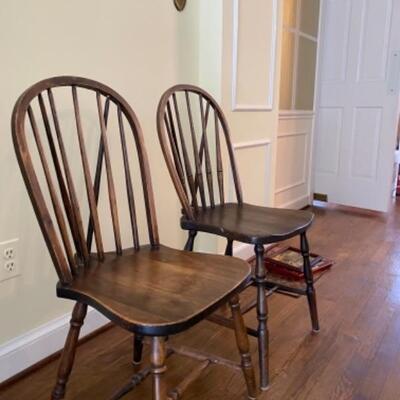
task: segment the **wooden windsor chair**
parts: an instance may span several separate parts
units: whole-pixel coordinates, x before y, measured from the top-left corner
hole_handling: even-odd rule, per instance
[[[151,344],[151,364],[137,373],[125,386],[113,395],[112,399],[119,399],[151,373],[153,379],[153,400],[180,399],[184,390],[208,365],[217,363],[243,370],[249,398],[256,398],[256,384],[249,351],[249,343],[239,306],[237,294],[250,278],[250,266],[241,260],[171,249],[159,243],[155,208],[149,166],[140,125],[133,111],[125,100],[111,88],[92,80],[67,76],[52,78],[38,82],[23,93],[16,103],[12,118],[12,131],[16,154],[28,192],[58,276],[57,296],[75,301],[70,328],[61,357],[56,384],[52,393],[52,400],[64,398],[66,386],[72,367],[79,334],[89,304],[116,324],[140,337],[148,337]],[[235,332],[241,359],[241,365],[215,356],[198,355],[184,348],[174,348],[166,343],[166,337],[188,329],[211,313],[227,300],[230,304],[236,328]],[[202,362],[175,388],[167,392],[164,377],[166,358],[174,353],[193,357]],[[141,233],[137,221],[142,215],[148,229],[147,245],[141,245]],[[115,251],[106,251],[106,226],[111,227]],[[124,214],[131,224],[126,236],[120,223]],[[136,195],[140,188],[144,212],[140,214]],[[66,104],[61,115],[55,98]],[[136,185],[134,194],[135,171],[142,184]],[[126,184],[115,185],[114,175]],[[101,177],[107,180],[101,191]],[[96,166],[93,182],[91,166]],[[135,169],[131,159],[137,156]],[[88,221],[86,235],[83,220]],[[94,235],[95,252],[91,249]],[[82,194],[77,183],[82,182]],[[85,122],[80,116],[85,113]],[[107,215],[112,224],[107,224]]]
[[[257,308],[258,329],[255,331],[248,328],[248,332],[258,338],[260,377],[260,388],[265,391],[269,385],[268,366],[268,348],[269,336],[267,324],[268,312],[266,294],[270,294],[277,289],[307,296],[309,305],[313,331],[319,331],[316,297],[309,257],[309,247],[306,235],[306,231],[312,223],[313,216],[311,212],[262,207],[244,203],[227,121],[220,107],[210,94],[198,87],[190,85],[177,85],[167,90],[160,99],[157,114],[157,124],[159,139],[169,172],[182,206],[181,227],[189,232],[185,250],[192,250],[197,232],[205,232],[225,237],[227,241],[225,255],[232,255],[234,241],[254,244],[256,264],[253,274],[253,283],[257,288],[257,300],[244,307],[246,312],[255,307]],[[301,249],[304,262],[305,288],[296,288],[272,283],[268,279],[264,265],[265,245],[285,240],[300,234]],[[237,202],[226,202],[225,196],[223,159],[225,153],[228,159]],[[232,325],[230,321],[220,316],[215,316],[210,319],[227,326]],[[226,147],[222,147],[225,138]]]

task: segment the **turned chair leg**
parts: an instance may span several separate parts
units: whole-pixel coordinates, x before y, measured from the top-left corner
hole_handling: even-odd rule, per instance
[[[197,231],[190,230],[189,232],[187,241],[184,247],[184,250],[187,251],[193,251],[194,244],[195,238],[197,234]]]
[[[62,353],[58,371],[57,381],[52,393],[52,400],[59,400],[64,398],[66,385],[68,381],[73,365],[80,330],[87,312],[87,304],[76,303],[73,310],[70,322],[70,328],[66,340],[64,348]]]
[[[228,238],[226,247],[225,251],[225,255],[230,256],[234,255],[233,254],[233,240],[229,239]]]
[[[259,370],[260,368],[260,388],[264,391],[268,389],[269,383],[269,334],[267,325],[268,313],[268,308],[266,296],[266,271],[264,263],[264,249],[263,245],[259,244],[255,246],[256,259],[255,276],[255,282],[257,286],[257,304],[258,334]]]
[[[133,336],[133,361],[132,361],[134,365],[140,365],[142,361],[143,343],[143,336],[135,334]]]
[[[314,287],[313,274],[311,268],[309,254],[309,246],[307,238],[305,232],[301,234],[301,251],[303,256],[304,264],[304,274],[306,286],[306,291],[309,307],[312,325],[312,330],[317,333],[320,330],[319,323],[317,305],[315,288]]]
[[[167,389],[165,381],[163,375],[166,370],[165,360],[166,362],[166,346],[164,337],[151,337],[151,368],[153,384],[152,389],[152,400],[167,400]]]
[[[243,372],[247,387],[248,399],[256,399],[257,393],[254,369],[252,363],[250,352],[250,347],[247,333],[242,314],[240,308],[239,297],[236,295],[230,299],[230,304],[235,331],[235,335],[237,344],[241,357],[241,363]]]

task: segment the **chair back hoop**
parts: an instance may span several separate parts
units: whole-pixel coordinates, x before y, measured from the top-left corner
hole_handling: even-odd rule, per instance
[[[157,113],[157,127],[159,139],[168,169],[185,214],[187,218],[194,219],[195,214],[200,208],[204,209],[225,203],[225,193],[222,143],[220,134],[222,130],[224,138],[234,185],[237,202],[242,203],[242,192],[232,145],[228,124],[221,108],[211,95],[197,86],[180,84],[172,87],[165,92],[159,102]]]
[[[90,259],[93,236],[96,248],[95,254],[100,261],[104,259],[104,231],[100,228],[106,213],[99,211],[102,175],[106,181],[105,187],[116,253],[120,255],[123,251],[120,217],[124,209],[130,215],[132,245],[136,249],[140,248],[136,206],[133,183],[131,155],[136,154],[139,174],[141,180],[149,241],[154,247],[159,244],[157,224],[149,165],[141,128],[136,115],[127,102],[114,90],[96,81],[74,76],[61,76],[40,81],[29,88],[20,96],[15,105],[11,121],[14,146],[22,174],[41,229],[61,283],[69,283],[81,267],[87,265]],[[63,126],[68,117],[59,111],[56,105],[57,91],[62,89],[70,93],[67,97],[70,105],[74,128]],[[90,108],[80,101],[85,94],[93,108],[91,123],[96,135],[87,134],[82,117]],[[124,175],[124,207],[118,207],[122,202],[114,176],[115,172]],[[85,185],[85,194],[79,197],[79,190],[76,169]],[[112,156],[120,151],[121,168],[117,169]],[[33,137],[28,137],[26,126],[29,121]],[[94,139],[96,152],[91,151],[89,144]],[[115,129],[110,129],[110,120],[115,119]],[[111,145],[118,142],[118,151],[113,151]],[[125,134],[131,129],[133,137]],[[85,209],[87,224],[83,223]],[[95,166],[94,175],[91,166]]]

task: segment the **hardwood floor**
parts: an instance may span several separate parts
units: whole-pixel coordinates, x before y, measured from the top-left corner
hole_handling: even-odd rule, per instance
[[[400,204],[388,215],[339,208],[314,208],[318,218],[310,232],[311,250],[336,260],[335,267],[316,283],[321,329],[320,334],[311,334],[311,329],[306,298],[295,299],[276,294],[269,299],[270,313],[269,325],[271,338],[271,388],[258,398],[269,400],[347,400],[398,400],[400,396],[400,259]],[[80,346],[67,391],[67,399],[106,399],[120,386],[128,380],[134,368],[131,364],[131,335],[115,327]],[[241,373],[219,366],[208,368],[184,395],[185,400],[213,399],[224,400],[245,399],[245,386]],[[173,341],[234,359],[238,359],[233,332],[205,321]],[[0,400],[48,399],[50,391],[55,381],[57,361],[54,361],[0,393]],[[176,384],[190,369],[194,361],[174,356],[169,359],[167,376],[170,385]],[[125,399],[151,399],[150,379],[128,395]],[[249,324],[256,326],[255,311],[245,316]],[[256,340],[251,338],[253,360],[256,361]]]

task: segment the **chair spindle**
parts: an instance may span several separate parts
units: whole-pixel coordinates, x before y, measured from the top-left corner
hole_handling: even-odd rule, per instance
[[[214,110],[214,116],[215,130],[216,152],[217,175],[219,191],[220,203],[223,204],[225,203],[224,194],[223,170],[222,156],[221,151],[221,147],[219,129],[219,122],[217,113],[215,109]]]
[[[196,134],[191,107],[190,99],[188,91],[185,91],[185,95],[188,114],[190,130],[195,163],[195,169],[196,173],[195,180],[195,197],[197,200],[197,188],[199,188],[200,197],[201,203],[203,208],[206,207],[206,203],[204,186],[204,182],[203,178],[201,165],[197,143]],[[192,203],[195,201],[192,199]]]
[[[76,86],[72,86],[72,92],[77,132],[82,163],[89,206],[90,210],[90,214],[93,218],[94,234],[96,243],[97,253],[99,260],[104,260],[104,250],[102,237],[101,233],[98,213],[94,190],[93,188],[89,164],[87,156],[85,144],[83,136],[82,126],[81,121],[79,104]]]
[[[201,120],[202,126],[202,141],[204,144],[205,166],[206,172],[207,183],[211,207],[215,207],[212,171],[211,161],[208,142],[207,131],[207,126],[205,122],[203,99],[200,95],[199,97],[200,107]],[[207,101],[207,107],[209,110],[209,104]]]
[[[170,143],[174,160],[180,180],[186,195],[187,195],[187,191],[182,163],[180,157],[178,145],[175,130],[174,124],[172,116],[172,112],[169,103],[167,108],[168,112],[165,116],[165,124],[166,128],[170,141]]]
[[[77,251],[79,256],[87,263],[89,259],[89,253],[85,243],[83,226],[79,203],[77,199],[76,191],[73,180],[66,153],[65,145],[63,140],[53,93],[50,87],[47,91],[49,101],[53,119],[58,145],[60,152],[65,174],[69,193],[71,217],[69,220]],[[67,218],[69,215],[67,211]],[[64,202],[66,209],[67,206]]]
[[[133,239],[133,242],[135,249],[139,249],[139,238],[137,226],[136,213],[135,201],[133,192],[131,175],[129,161],[125,132],[121,108],[118,106],[117,113],[118,111],[118,120],[123,157],[125,176],[126,186],[128,201],[130,216]]]
[[[97,92],[96,95],[98,114],[100,124],[101,136],[103,144],[104,150],[105,163],[107,180],[109,199],[112,221],[116,250],[117,254],[122,254],[122,249],[120,229],[119,222],[117,205],[117,201],[113,176],[110,156],[107,137],[106,132],[106,127],[104,118],[103,111],[101,96],[99,92]]]
[[[45,176],[45,178],[49,188],[49,192],[62,240],[70,267],[70,273],[77,273],[77,267],[75,262],[74,255],[68,235],[67,228],[63,214],[53,183],[50,170],[46,158],[45,152],[42,143],[34,114],[30,105],[28,108],[28,114],[33,133],[42,165]]]
[[[196,211],[198,207],[196,195],[195,182],[194,182],[192,170],[188,154],[184,136],[182,126],[178,105],[176,95],[174,92],[173,96],[173,100],[175,112],[175,115],[177,123],[178,131],[180,139],[186,174],[186,176],[192,197],[192,203]]]

